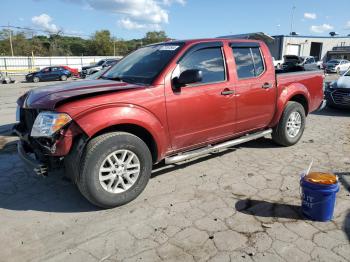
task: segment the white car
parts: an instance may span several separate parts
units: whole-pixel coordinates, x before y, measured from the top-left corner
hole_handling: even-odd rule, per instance
[[[277,69],[281,69],[282,67],[282,65],[284,61],[283,59],[281,60],[275,60],[274,56],[273,58],[272,56],[274,67]]]
[[[350,69],[350,61],[342,59],[333,59],[329,61],[328,61],[325,66],[325,69],[327,73],[336,73],[340,74]]]

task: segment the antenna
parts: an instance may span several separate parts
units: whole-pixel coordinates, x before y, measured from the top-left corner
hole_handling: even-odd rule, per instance
[[[292,6],[291,15],[291,20],[290,29],[290,33],[291,35],[294,30],[294,15],[296,7],[295,5]]]

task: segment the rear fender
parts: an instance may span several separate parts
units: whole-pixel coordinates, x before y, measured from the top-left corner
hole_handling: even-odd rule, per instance
[[[301,95],[306,99],[307,103],[307,105],[310,105],[310,94],[308,90],[303,84],[299,83],[294,83],[290,85],[283,87],[279,93],[279,95],[277,99],[276,108],[276,113],[274,117],[269,126],[269,127],[273,127],[277,125],[287,104],[289,101],[293,101],[293,97],[298,96],[296,95]],[[304,113],[308,114],[308,111]]]
[[[166,151],[168,150],[167,145],[169,145],[165,128],[159,119],[152,113],[144,108],[132,105],[114,105],[111,107],[105,107],[94,108],[75,117],[74,120],[87,135],[90,138],[105,129],[119,125],[126,124],[132,124],[146,129],[152,136],[157,146],[158,160],[162,159],[165,155]]]

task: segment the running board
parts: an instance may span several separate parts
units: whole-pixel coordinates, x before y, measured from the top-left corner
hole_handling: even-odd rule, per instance
[[[214,145],[214,146],[210,145],[204,148],[202,148],[184,153],[181,153],[177,155],[165,158],[165,164],[172,164],[180,162],[194,158],[211,153],[234,146],[253,140],[263,137],[272,133],[272,129],[267,129],[269,130],[266,130],[250,134],[248,134],[239,138]]]

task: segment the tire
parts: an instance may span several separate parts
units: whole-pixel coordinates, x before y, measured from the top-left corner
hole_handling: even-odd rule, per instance
[[[152,169],[152,157],[149,149],[142,139],[136,136],[125,132],[114,132],[101,135],[93,139],[87,144],[86,149],[82,157],[82,163],[80,171],[80,176],[77,182],[78,187],[81,193],[93,204],[99,207],[106,208],[111,208],[123,205],[133,200],[143,191],[149,180]],[[126,179],[124,171],[119,170],[119,168],[123,169],[123,165],[118,166],[118,170],[113,172],[121,172],[111,179],[105,179],[107,176],[113,175],[112,172],[101,172],[101,168],[111,170],[117,164],[116,160],[111,166],[107,158],[112,161],[116,159],[112,154],[115,152],[120,161],[124,152],[127,152],[124,163],[124,169],[133,166],[140,165],[131,171],[135,174],[129,175],[129,179],[135,179],[133,183]],[[124,185],[128,184],[130,187],[125,189],[118,179],[122,179]],[[131,160],[132,165],[127,163],[131,157],[133,153],[134,155]],[[105,180],[101,182],[100,179],[102,176]],[[138,175],[134,172],[139,169]],[[115,193],[110,191],[115,189]],[[119,152],[121,155],[118,157]]]
[[[60,78],[61,81],[66,81],[67,80],[67,76],[66,75],[62,75]]]
[[[40,78],[35,76],[34,78],[33,76],[33,81],[34,83],[38,83],[40,80]]]
[[[297,143],[301,138],[305,128],[305,124],[306,120],[304,107],[299,103],[291,101],[287,103],[285,108],[278,124],[273,130],[272,137],[273,141],[279,145],[286,146],[291,146]],[[300,123],[298,132],[296,132],[297,128],[296,129],[287,127],[292,123],[293,117],[300,118]],[[293,135],[293,130],[295,131]]]

